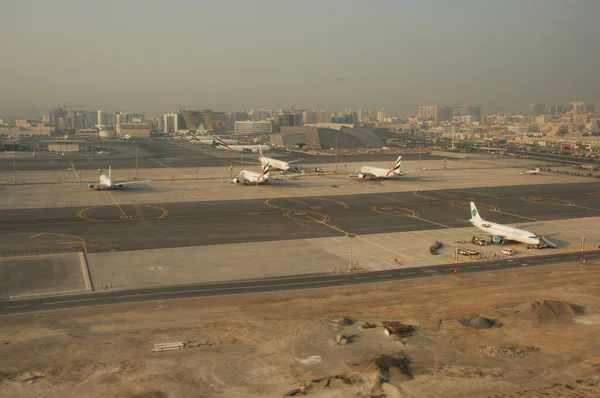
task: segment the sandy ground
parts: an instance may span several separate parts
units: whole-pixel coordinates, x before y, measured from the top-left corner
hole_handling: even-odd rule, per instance
[[[0,318],[0,396],[5,397],[278,397],[305,384],[308,397],[371,397],[386,392],[388,397],[551,397],[600,396],[600,347],[596,342],[600,327],[600,268],[566,264],[469,275],[462,278],[449,277],[334,289],[131,304],[4,317]],[[571,303],[583,307],[583,316],[571,311],[545,312],[545,318],[533,317],[528,301],[561,300],[560,309]],[[417,326],[414,335],[397,342],[384,334],[380,322],[393,319]],[[466,326],[456,320],[480,314],[502,325],[481,330]],[[191,342],[183,351],[152,353],[152,344],[175,341]],[[337,333],[352,337],[346,346],[335,343]],[[347,315],[354,323],[346,326],[336,321]],[[373,329],[361,329],[364,321],[378,325]],[[383,354],[395,360],[376,361]],[[514,308],[524,311],[516,315]]]

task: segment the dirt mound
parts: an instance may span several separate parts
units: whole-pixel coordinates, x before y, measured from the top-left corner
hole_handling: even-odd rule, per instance
[[[485,318],[479,315],[468,318],[463,318],[458,320],[462,325],[473,328],[480,329],[485,329],[497,327],[502,327],[501,323],[495,320],[491,319]]]
[[[329,322],[334,329],[340,329],[346,326],[352,325],[354,322],[352,319],[346,316],[340,316],[342,317],[331,318]]]
[[[477,349],[478,353],[483,356],[499,360],[510,360],[520,358],[526,356],[530,353],[540,352],[540,347],[529,347],[522,349],[516,347],[498,346],[487,346],[485,347],[481,347]]]
[[[534,301],[525,303],[513,308],[513,312],[520,317],[524,319],[539,321],[543,322],[548,321],[567,321],[574,317],[581,315],[584,313],[583,307],[565,302],[561,301],[547,300],[541,301]]]

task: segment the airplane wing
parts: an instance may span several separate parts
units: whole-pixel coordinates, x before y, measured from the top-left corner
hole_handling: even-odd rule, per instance
[[[412,169],[406,170],[402,170],[400,171],[400,175],[405,175],[403,174],[409,173],[421,171],[426,171],[427,169],[427,167],[423,167],[423,168]]]
[[[152,181],[150,180],[132,180],[134,181],[118,182],[113,182],[113,185],[117,186],[121,186],[134,184],[143,183],[148,183]]]
[[[358,169],[357,169],[350,174],[349,177],[358,177],[359,174],[363,175],[365,177],[371,178],[376,177],[376,175],[372,173],[368,172],[363,172],[360,168]]]

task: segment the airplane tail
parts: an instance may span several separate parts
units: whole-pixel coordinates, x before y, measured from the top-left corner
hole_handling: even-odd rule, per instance
[[[220,146],[225,148],[229,150],[232,150],[223,140],[216,136],[214,137],[214,141],[216,144],[216,146]]]
[[[394,174],[399,174],[400,166],[401,168],[401,160],[402,156],[400,155],[397,159],[393,167],[388,171],[387,175]]]
[[[396,161],[391,171],[395,172],[399,171],[401,164],[401,160],[402,156],[399,156]]]
[[[111,167],[109,164],[109,169],[108,176],[109,180],[111,177]]]
[[[263,170],[263,172],[261,174],[258,178],[259,181],[263,176],[267,176],[268,179],[268,175],[270,164],[268,162],[264,165]]]
[[[476,221],[481,221],[482,219],[479,214],[474,202],[470,202],[471,214],[471,221],[475,220]]]

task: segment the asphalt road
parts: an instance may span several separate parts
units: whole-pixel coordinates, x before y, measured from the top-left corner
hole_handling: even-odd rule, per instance
[[[134,169],[136,165],[136,142],[124,141],[100,141],[93,145],[94,151],[87,153],[65,153],[64,156],[53,153],[38,153],[35,158],[29,154],[21,153],[16,159],[13,167],[13,157],[4,157],[0,159],[0,171],[11,172],[15,166],[18,171],[47,170],[64,170],[71,167],[71,162],[75,163],[76,169],[87,170],[105,169],[110,165],[116,169]],[[159,140],[140,140],[138,149],[137,162],[138,168],[153,168],[162,167],[158,162],[169,160],[170,167],[203,167],[228,166],[233,163],[237,164],[240,158],[219,157],[221,151],[211,147],[204,147],[197,145],[182,145],[173,141]],[[284,151],[275,150],[268,152],[268,156],[283,160],[294,160],[301,158],[297,165],[308,164],[330,164],[336,161],[335,156],[327,155],[315,155],[294,153],[290,154]],[[393,161],[397,155],[383,154],[368,154],[364,155],[340,155],[337,160],[341,165],[345,162]],[[403,160],[415,160],[420,158],[418,153],[403,154]],[[421,160],[441,159],[441,157],[423,154]],[[243,154],[248,158],[257,158],[258,154]],[[105,153],[99,155],[100,150]]]
[[[31,235],[41,233],[71,235],[61,240],[70,241],[86,240],[88,252],[100,252],[148,249],[342,236],[347,233],[362,235],[384,233],[466,227],[469,214],[468,201],[474,200],[484,218],[502,224],[525,223],[534,226],[536,222],[572,218],[600,216],[598,201],[600,183],[591,181],[584,183],[503,187],[350,195],[205,202],[187,202],[146,205],[112,205],[86,208],[18,209],[0,210],[0,252],[12,250],[15,245],[36,245],[42,238],[28,239]],[[123,191],[96,192],[99,195],[111,195],[117,203],[127,195],[137,195],[135,190]],[[356,181],[368,190],[368,186],[379,182]],[[261,189],[261,186],[241,187],[233,189]],[[11,244],[5,243],[8,236]]]
[[[8,301],[0,301],[0,315],[4,315],[93,306],[196,297],[204,297],[237,294],[259,293],[345,286],[397,281],[401,280],[453,275],[454,265],[431,266],[371,272],[359,272],[355,273],[310,275],[216,283],[200,284],[120,291],[102,291],[89,294],[83,294]],[[461,264],[458,269],[460,274],[494,271],[515,268],[548,265],[567,261],[578,262],[580,253],[554,253],[550,255],[516,259],[508,258],[500,260]],[[600,259],[600,251],[590,251],[585,253],[585,258],[589,265],[598,263]]]

